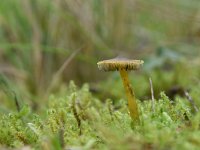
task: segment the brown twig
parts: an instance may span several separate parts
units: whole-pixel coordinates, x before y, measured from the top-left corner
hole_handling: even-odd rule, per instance
[[[79,118],[79,114],[78,114],[76,106],[75,96],[74,94],[72,101],[72,107],[73,113],[78,125],[79,131],[79,135],[82,135],[81,123],[81,119]]]
[[[20,105],[16,92],[10,88],[8,81],[5,79],[0,77],[0,89],[2,89],[5,94],[10,97],[14,99],[15,105],[18,112],[20,112]]]
[[[112,102],[113,101],[109,100],[107,101],[107,105],[111,118],[112,122],[114,120],[113,117],[113,111]]]
[[[189,101],[193,108],[195,112],[198,112],[199,111],[197,106],[195,104],[192,98],[186,90],[185,89],[184,93],[188,101]]]
[[[81,48],[80,48],[75,51],[67,58],[63,64],[54,75],[53,74],[52,80],[48,88],[46,93],[48,93],[46,95],[50,94],[49,93],[53,88],[57,82],[61,75],[65,69],[73,59],[83,48],[82,46]]]
[[[64,148],[65,144],[64,139],[64,129],[62,127],[59,131],[59,139],[61,147]]]
[[[155,102],[154,93],[152,81],[151,76],[149,79],[151,91],[151,95],[152,105],[152,111],[155,112]]]
[[[15,92],[13,90],[12,92],[14,96],[14,99],[16,107],[18,112],[20,112],[20,106],[19,101]]]

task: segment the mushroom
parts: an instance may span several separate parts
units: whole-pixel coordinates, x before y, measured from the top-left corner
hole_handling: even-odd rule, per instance
[[[135,121],[139,121],[139,116],[138,107],[136,101],[135,95],[133,91],[128,77],[128,72],[126,71],[133,70],[138,70],[143,63],[145,62],[141,60],[132,60],[125,58],[121,58],[117,57],[117,58],[106,60],[101,61],[97,63],[98,67],[100,70],[109,71],[115,71],[115,70],[119,71],[121,76],[126,93],[128,101],[128,107],[130,114],[131,118]]]

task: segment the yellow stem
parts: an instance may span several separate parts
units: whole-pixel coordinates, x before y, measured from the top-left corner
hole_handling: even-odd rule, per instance
[[[130,82],[128,78],[128,74],[126,70],[125,69],[121,69],[120,71],[119,69],[120,73],[123,83],[126,93],[128,100],[128,107],[130,114],[131,118],[135,121],[139,121],[139,114],[137,105],[135,95],[132,89]]]

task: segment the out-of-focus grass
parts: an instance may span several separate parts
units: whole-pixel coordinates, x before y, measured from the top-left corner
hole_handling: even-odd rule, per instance
[[[7,78],[7,81],[12,82],[12,86],[9,86],[10,90],[18,91],[24,99],[37,102],[38,96],[45,100],[48,95],[48,90],[53,78],[57,72],[64,63],[77,49],[82,48],[82,49],[62,73],[58,78],[57,83],[53,88],[50,88],[52,92],[57,90],[63,82],[72,79],[76,81],[80,84],[84,82],[92,82],[97,81],[104,76],[97,71],[96,62],[99,60],[119,55],[124,55],[136,59],[149,59],[156,49],[161,46],[176,51],[193,60],[198,55],[199,29],[199,1],[195,0],[190,1],[172,0],[165,0],[161,1],[155,0],[135,0],[131,1],[113,0],[109,1],[93,0],[84,1],[78,0],[74,1],[66,0],[57,0],[53,1],[47,0],[21,0],[19,1],[12,0],[0,1],[0,73],[3,79]],[[155,57],[153,62],[159,62],[163,57],[159,58]],[[147,76],[153,76],[155,75],[148,74]]]

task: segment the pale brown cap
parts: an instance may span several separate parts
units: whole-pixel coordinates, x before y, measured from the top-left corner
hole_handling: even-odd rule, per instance
[[[101,61],[97,63],[98,67],[100,70],[109,71],[113,71],[122,69],[127,70],[137,70],[143,65],[144,61],[142,60],[132,60],[125,58],[118,58],[117,56],[117,58],[106,60]]]

